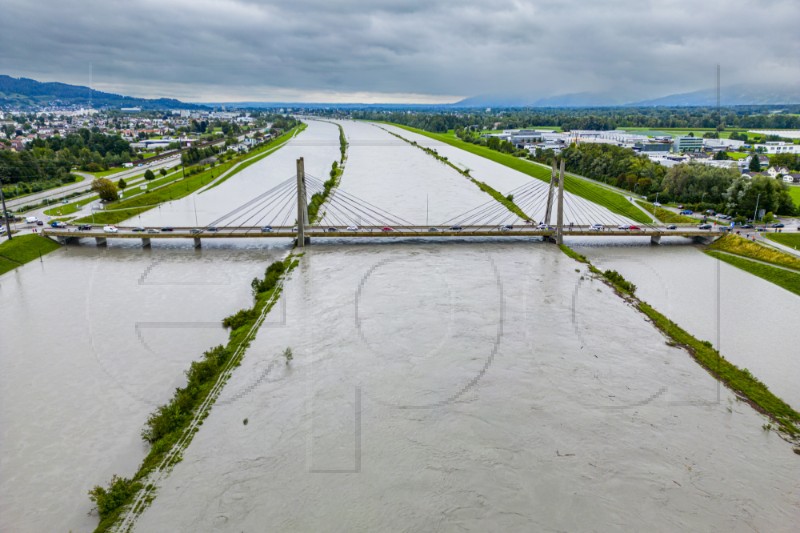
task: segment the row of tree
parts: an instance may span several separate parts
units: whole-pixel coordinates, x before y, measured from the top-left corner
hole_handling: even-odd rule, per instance
[[[720,122],[728,129],[800,129],[800,105],[782,107],[782,113],[775,113],[771,106],[739,106],[724,108],[720,117],[715,107],[653,107],[554,108],[518,108],[484,111],[457,109],[436,112],[404,110],[355,110],[350,113],[351,118],[394,122],[434,132],[440,132],[473,126],[479,129],[514,129],[532,127],[559,127],[565,130],[583,129],[606,130],[629,127],[664,128],[716,128]],[[328,112],[333,115],[342,114],[339,109]]]

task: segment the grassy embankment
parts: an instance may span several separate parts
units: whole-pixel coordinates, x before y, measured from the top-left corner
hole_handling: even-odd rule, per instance
[[[0,275],[31,261],[38,259],[42,256],[60,247],[60,245],[48,238],[37,235],[30,234],[14,236],[12,240],[7,240],[0,244]]]
[[[772,283],[797,295],[800,296],[800,273],[795,273],[746,259],[739,256],[730,255],[713,251],[706,251],[707,254]]]
[[[800,258],[750,241],[736,235],[727,235],[707,246],[706,253],[711,256],[772,283],[795,294],[800,295]],[[784,268],[777,268],[769,264],[778,266]]]
[[[151,181],[141,181],[144,173],[133,176],[127,180],[128,184],[122,195],[123,200],[140,194],[144,194],[140,187],[146,184],[146,190],[150,191],[156,188],[178,179],[182,176],[181,170],[174,170],[167,174]],[[44,214],[51,216],[66,216],[78,212],[86,205],[99,199],[97,195],[96,195],[77,201],[55,207],[44,211]],[[113,208],[114,204],[107,204]],[[134,180],[140,180],[134,184]]]
[[[91,175],[95,178],[107,177],[112,175],[129,169],[122,167],[116,167],[112,168],[103,171],[93,172],[83,172]]]
[[[142,439],[152,447],[137,471],[131,479],[113,476],[107,487],[96,486],[89,493],[90,499],[96,504],[100,520],[95,532],[109,531],[122,517],[125,511],[141,513],[153,499],[156,488],[147,477],[170,469],[181,460],[182,455],[218,397],[224,385],[231,376],[234,368],[240,365],[246,350],[254,338],[262,322],[277,300],[282,290],[283,281],[299,262],[296,256],[290,254],[286,259],[272,263],[266,270],[264,278],[254,278],[251,283],[254,299],[253,307],[239,311],[223,320],[221,325],[230,329],[229,340],[225,346],[217,346],[204,353],[203,358],[192,363],[186,373],[187,385],[176,389],[173,398],[166,404],[159,407],[150,415],[142,432]]]
[[[471,176],[469,170],[460,168],[449,161],[447,157],[441,155],[435,150],[420,145],[393,132],[387,131],[388,133],[418,148],[451,168],[469,180],[513,213],[524,220],[527,220],[531,218],[518,207],[510,198],[505,196],[501,193],[484,182],[478,180]],[[406,128],[412,131],[414,129]]]
[[[793,201],[796,206],[800,207],[800,186],[792,185],[793,186],[788,186],[788,190],[789,194]]]
[[[347,150],[348,144],[346,140],[342,126],[337,124],[339,130],[340,152],[340,160],[333,162],[330,174],[330,178],[323,183],[323,191],[315,193],[311,198],[308,205],[308,209],[309,223],[312,225],[316,224],[325,214],[319,212],[322,206],[329,196],[332,190],[337,187],[343,174],[347,156]]]
[[[149,192],[130,199],[110,204],[107,211],[98,212],[93,215],[77,219],[73,223],[115,224],[135,216],[156,207],[161,203],[182,198],[210,183],[217,177],[240,163],[225,179],[240,171],[259,160],[263,156],[267,156],[262,153],[272,147],[275,142],[264,145],[253,151],[231,159],[221,164]],[[293,133],[293,129],[285,135]],[[282,136],[272,141],[278,141]],[[254,153],[258,156],[253,157]]]
[[[493,150],[487,147],[465,142],[453,135],[432,133],[414,128],[398,124],[391,125],[443,142],[452,146],[488,159],[528,175],[536,179],[549,183],[550,179],[550,169],[514,156]],[[628,201],[626,197],[590,180],[565,176],[565,190],[602,206],[617,214],[624,216],[638,222],[646,224],[653,222],[642,211]]]
[[[717,240],[706,248],[711,251],[720,251],[788,268],[800,271],[800,258],[763,245],[758,244],[740,236],[729,234]]]
[[[786,246],[793,248],[800,248],[800,232],[796,233],[767,233],[766,237],[771,240]]]
[[[253,150],[244,155],[243,159],[237,159],[237,161],[242,161],[235,171],[220,179],[212,185],[202,192],[203,193],[216,187],[228,180],[232,176],[264,158],[276,150],[280,148],[294,136],[307,128],[307,124],[303,123],[291,129],[282,135]]]
[[[669,224],[698,224],[698,220],[687,216],[678,214],[664,208],[656,206],[652,203],[640,200],[635,200],[635,202],[662,222]]]
[[[797,444],[800,434],[800,414],[775,395],[746,369],[741,369],[728,361],[707,341],[702,341],[694,337],[645,302],[635,296],[635,286],[615,271],[607,271],[602,273],[583,256],[575,252],[565,245],[560,248],[569,256],[588,265],[591,272],[597,275],[617,292],[622,298],[649,318],[655,326],[677,346],[683,348],[708,372],[760,412],[771,418],[784,438]]]

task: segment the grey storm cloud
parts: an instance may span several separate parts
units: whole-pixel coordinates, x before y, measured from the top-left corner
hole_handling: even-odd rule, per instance
[[[761,82],[796,83],[800,78],[800,3],[795,0],[708,0],[701,2],[666,0],[426,0],[303,0],[281,1],[235,0],[3,0],[0,6],[0,73],[88,85],[90,64],[96,88],[140,96],[168,96],[197,101],[252,100],[401,100],[434,101],[487,93],[527,93],[542,97],[558,93],[615,91],[623,98],[655,97],[672,92],[710,87],[715,63],[722,64],[725,83]]]

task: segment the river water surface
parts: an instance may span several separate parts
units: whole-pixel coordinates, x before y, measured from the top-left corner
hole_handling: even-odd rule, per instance
[[[279,301],[187,451],[137,524],[136,531],[367,531],[672,530],[792,531],[800,518],[800,463],[788,444],[760,427],[767,421],[718,384],[683,351],[673,347],[640,315],[553,246],[535,240],[435,242],[410,243],[321,241],[307,248]],[[219,319],[250,303],[249,280],[288,250],[288,240],[210,241],[196,252],[188,243],[155,243],[149,252],[130,244],[69,247],[0,277],[2,322],[0,393],[0,531],[90,530],[95,523],[85,491],[115,474],[131,475],[146,451],[138,435],[149,412],[183,382],[182,371],[207,348],[227,338]],[[343,122],[351,146],[341,189],[414,222],[444,220],[490,199],[455,171],[370,124]],[[307,173],[324,178],[338,154],[337,127],[312,121],[307,131],[284,148],[216,188],[142,215],[142,224],[194,225],[207,223],[294,174],[294,159],[305,156]],[[676,287],[706,258],[689,246],[676,248],[671,273],[653,284],[626,265],[625,255],[655,262],[664,248],[595,246],[585,251],[601,264],[631,275],[643,297],[680,322],[686,308],[658,295],[681,294]],[[503,193],[531,179],[501,166],[454,149],[448,156]],[[736,283],[762,289],[755,278],[744,276]],[[723,330],[722,351],[737,338]],[[280,355],[289,346],[295,355],[290,365]],[[789,359],[772,360],[793,372]],[[713,328],[697,334],[713,340]]]
[[[137,530],[419,531],[678,529],[791,530],[799,518],[800,464],[785,441],[762,429],[765,419],[718,384],[683,351],[673,347],[640,315],[553,246],[534,241],[349,245],[328,241],[308,247],[285,289],[280,325],[262,330],[197,437],[138,524]],[[441,171],[441,164],[430,158],[430,165],[386,139],[387,145],[351,151],[341,187],[379,206],[396,197],[391,210],[412,221],[423,215],[422,193],[437,193],[437,216],[444,217],[474,197],[471,183]],[[344,123],[349,139],[375,138],[364,124]],[[295,357],[288,365],[280,354],[290,347]]]

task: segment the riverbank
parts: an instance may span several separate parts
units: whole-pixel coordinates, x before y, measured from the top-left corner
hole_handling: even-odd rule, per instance
[[[281,137],[279,137],[253,151],[201,172],[173,182],[154,190],[111,205],[110,209],[77,219],[72,223],[116,224],[154,208],[162,203],[182,198],[218,180],[213,186],[218,185],[249,166],[259,161],[274,151],[275,145]],[[301,124],[282,136],[291,136],[305,128],[305,124]],[[280,146],[285,146],[286,138]]]
[[[512,198],[507,197],[489,185],[471,176],[469,170],[460,168],[449,161],[447,157],[442,156],[432,149],[422,146],[391,131],[385,130],[390,134],[417,148],[453,169],[476,185],[481,191],[485,192],[511,212],[525,221],[533,219],[529,215],[525,213],[514,203]]]
[[[274,262],[266,269],[264,278],[254,278],[251,283],[254,300],[253,307],[240,311],[222,320],[223,325],[231,330],[228,343],[206,351],[201,360],[192,362],[186,373],[188,383],[183,387],[176,389],[172,400],[156,409],[150,416],[142,433],[142,439],[150,445],[150,451],[132,478],[113,476],[108,487],[95,486],[89,493],[90,499],[95,503],[100,520],[95,532],[108,531],[122,520],[123,525],[144,511],[154,498],[158,483],[182,457],[182,453],[190,443],[212,407],[235,367],[239,366],[247,349],[267,315],[280,297],[284,281],[299,262],[299,256],[289,254],[284,260]]]
[[[685,349],[697,363],[755,409],[768,417],[776,424],[776,428],[785,439],[797,446],[800,442],[800,414],[785,402],[770,392],[766,385],[753,376],[747,369],[741,369],[728,361],[714,348],[710,342],[697,339],[651,306],[634,295],[636,287],[613,270],[602,273],[584,256],[564,245],[560,248],[567,255],[580,262],[588,265],[589,271],[614,289],[624,300],[649,318],[652,322],[674,345]],[[771,425],[767,424],[764,429],[771,429]]]
[[[339,184],[344,171],[347,157],[347,148],[348,144],[341,125],[336,124],[339,130],[340,154],[340,160],[333,162],[329,179],[324,182],[322,191],[313,194],[308,204],[308,215],[310,224],[316,224],[322,217],[319,212],[320,209],[332,192]]]
[[[485,158],[525,174],[546,183],[550,182],[550,170],[545,167],[484,147],[465,142],[455,137],[444,134],[437,134],[398,124],[391,125],[444,143],[457,148]],[[648,224],[653,221],[642,211],[620,194],[615,193],[606,188],[587,180],[575,179],[565,179],[565,190],[604,207],[615,213],[626,217],[637,222]]]
[[[44,255],[59,248],[61,246],[48,238],[33,234],[13,236],[12,240],[7,240],[0,244],[0,275],[12,270],[26,263],[39,259]]]

